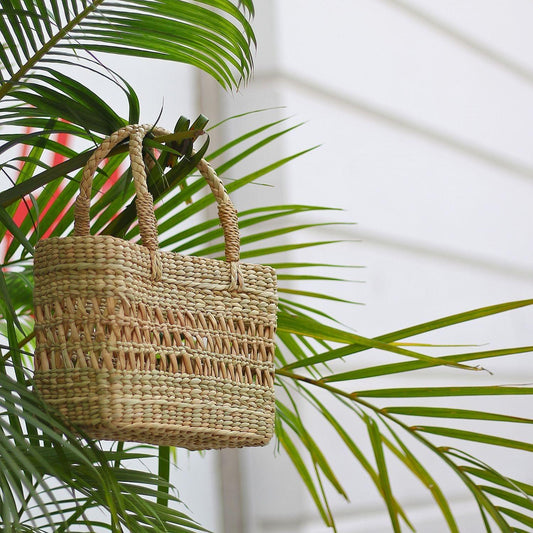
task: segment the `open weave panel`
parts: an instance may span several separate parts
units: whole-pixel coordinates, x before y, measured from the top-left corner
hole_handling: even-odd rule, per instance
[[[186,256],[157,250],[157,231],[152,228],[148,238],[141,227],[142,245],[109,236],[88,234],[87,200],[82,197],[79,210],[85,218],[82,225],[77,218],[75,236],[45,239],[37,244],[34,259],[35,290],[34,295],[36,347],[35,358],[35,386],[46,402],[60,411],[69,422],[94,438],[134,441],[199,449],[264,445],[271,439],[274,425],[274,341],[277,307],[276,272],[268,266],[239,263],[235,210],[206,163],[200,170],[207,178],[223,212],[231,215],[221,220],[226,238],[234,239],[233,245],[226,248],[226,261]],[[138,132],[133,126],[118,132],[118,139]],[[92,167],[98,164],[98,153]],[[111,138],[110,145],[119,141]]]

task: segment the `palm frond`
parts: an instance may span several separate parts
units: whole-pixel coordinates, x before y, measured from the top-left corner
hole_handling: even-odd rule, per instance
[[[196,2],[181,0],[55,0],[50,2],[23,0],[9,0],[2,3],[0,26],[0,101],[22,83],[52,61],[61,60],[74,63],[78,54],[100,52],[128,55],[138,57],[163,59],[191,64],[206,71],[226,87],[233,87],[249,76],[252,66],[251,46],[255,41],[254,33],[246,15],[254,13],[251,2],[235,4],[228,0],[203,0]]]

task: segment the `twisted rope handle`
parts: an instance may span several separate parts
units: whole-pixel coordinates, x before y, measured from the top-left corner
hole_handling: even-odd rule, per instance
[[[157,225],[152,196],[147,189],[145,163],[142,154],[142,143],[146,133],[151,132],[156,136],[172,134],[167,130],[147,124],[125,126],[107,137],[95,151],[85,165],[80,184],[80,191],[75,201],[74,220],[74,236],[88,236],[90,232],[90,203],[93,180],[97,167],[115,146],[129,136],[129,152],[136,195],[136,204],[139,228],[142,243],[150,252],[152,264],[152,279],[157,280],[161,279],[162,266],[160,257],[157,252],[159,247]],[[231,279],[228,290],[243,289],[243,278],[239,267],[240,251],[240,241],[237,212],[226,191],[222,182],[208,162],[203,159],[196,166],[207,182],[217,202],[220,222],[223,229],[225,244],[225,258],[230,264]]]

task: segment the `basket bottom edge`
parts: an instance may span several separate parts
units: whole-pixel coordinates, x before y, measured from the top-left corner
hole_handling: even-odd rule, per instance
[[[212,428],[199,428],[181,427],[171,424],[149,423],[116,424],[112,426],[98,425],[80,425],[79,429],[88,437],[99,440],[127,442],[184,448],[192,451],[197,450],[265,446],[271,439],[273,434],[261,435],[253,433]]]

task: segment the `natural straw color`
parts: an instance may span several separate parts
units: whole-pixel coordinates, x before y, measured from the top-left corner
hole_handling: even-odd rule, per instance
[[[129,125],[109,136],[94,153],[85,167],[75,208],[74,236],[41,240],[36,247],[34,262],[35,290],[34,295],[36,344],[35,361],[35,385],[45,401],[60,411],[69,422],[94,438],[148,443],[198,449],[265,445],[272,437],[274,422],[274,336],[276,325],[277,301],[275,272],[271,267],[239,263],[239,236],[236,212],[220,180],[204,159],[197,165],[216,198],[225,239],[226,261],[182,255],[159,250],[153,200],[147,189],[141,142],[146,134],[165,135],[167,131],[147,125]],[[89,210],[93,177],[97,167],[113,147],[128,137],[142,245],[105,235],[89,235]]]

